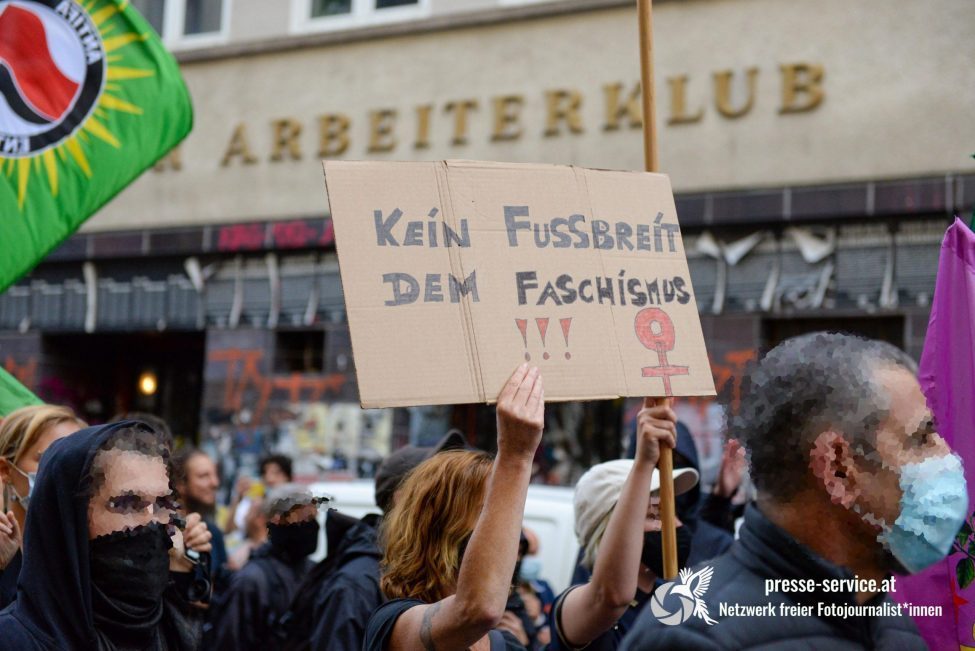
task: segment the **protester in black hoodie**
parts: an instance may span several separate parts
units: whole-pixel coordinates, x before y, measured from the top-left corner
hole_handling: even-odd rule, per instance
[[[325,524],[328,555],[310,573],[294,597],[288,615],[280,628],[280,637],[287,640],[282,647],[289,650],[340,651],[360,651],[364,641],[366,625],[372,612],[382,604],[384,599],[380,587],[380,563],[382,556],[376,537],[381,518],[378,514],[369,514],[358,520],[333,510],[328,513]],[[433,447],[406,446],[392,453],[380,466],[375,479],[375,501],[384,514],[391,509],[401,483],[413,468],[439,452],[465,448],[465,440],[459,431],[453,429]]]
[[[126,421],[105,426],[88,428],[53,443],[42,458],[26,522],[24,557],[16,602],[0,613],[0,645],[20,651],[57,649],[68,651],[135,649],[186,651],[198,649],[202,622],[201,610],[189,602],[200,597],[194,564],[183,551],[209,552],[209,534],[197,515],[187,519],[185,533],[169,524],[175,508],[168,470],[169,444],[142,422]]]
[[[687,562],[688,567],[716,557],[727,551],[734,539],[728,532],[700,517],[700,508],[704,499],[699,482],[688,491],[675,498],[677,515],[692,534],[690,551]],[[673,454],[673,465],[675,469],[692,468],[700,473],[698,454],[694,440],[688,428],[679,421],[676,425],[677,435],[677,444]]]
[[[264,500],[263,506],[268,522],[269,541],[253,552],[248,563],[232,577],[224,594],[216,601],[214,617],[214,639],[211,648],[230,651],[238,649],[276,649],[277,642],[275,635],[278,620],[286,610],[297,588],[313,564],[307,557],[315,552],[319,538],[319,528],[314,498],[308,491],[294,484],[284,484],[271,490]]]

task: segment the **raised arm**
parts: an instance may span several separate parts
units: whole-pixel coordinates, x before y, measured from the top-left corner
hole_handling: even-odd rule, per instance
[[[566,642],[573,646],[583,647],[612,627],[623,614],[636,595],[652,476],[659,457],[660,445],[676,446],[676,415],[667,403],[659,401],[655,407],[642,409],[637,420],[637,444],[634,464],[627,478],[598,550],[590,582],[571,591],[563,598],[559,620],[559,630]]]
[[[466,649],[482,638],[499,623],[503,615],[515,566],[533,456],[540,441],[544,422],[544,396],[539,369],[521,365],[509,379],[498,398],[498,449],[481,513],[463,557],[455,594],[431,605],[417,606],[405,612],[396,622],[389,648],[396,651]]]

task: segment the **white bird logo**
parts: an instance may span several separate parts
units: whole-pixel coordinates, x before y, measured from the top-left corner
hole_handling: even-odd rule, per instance
[[[706,566],[696,573],[689,568],[680,569],[679,576],[680,584],[674,586],[670,594],[685,595],[694,601],[694,615],[701,618],[709,625],[713,625],[718,622],[710,618],[707,606],[702,598],[709,586],[713,573],[713,567]]]

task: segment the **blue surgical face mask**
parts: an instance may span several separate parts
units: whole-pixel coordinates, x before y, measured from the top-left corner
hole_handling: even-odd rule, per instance
[[[9,463],[9,467],[17,471],[18,473],[27,478],[28,484],[28,492],[26,496],[21,496],[11,484],[9,487],[12,501],[19,503],[24,510],[27,510],[30,498],[34,488],[36,479],[36,472],[25,472],[12,463]]]
[[[522,581],[528,582],[535,581],[541,578],[542,562],[538,558],[531,556],[526,556],[522,561],[520,567],[520,577]]]
[[[955,453],[938,457],[931,457],[919,462],[906,464],[900,469],[900,487],[902,491],[900,514],[892,526],[884,523],[880,540],[886,544],[895,558],[912,574],[917,573],[945,558],[968,513],[968,499],[967,486],[961,460]]]

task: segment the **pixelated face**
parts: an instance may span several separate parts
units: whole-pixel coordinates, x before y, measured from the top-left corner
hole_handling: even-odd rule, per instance
[[[662,527],[660,516],[660,498],[657,493],[653,493],[650,498],[646,515],[644,527],[645,532],[659,531]],[[675,522],[677,527],[684,526],[679,517],[675,515]]]
[[[271,518],[271,523],[281,525],[296,524],[304,522],[308,522],[316,518],[318,510],[316,506],[312,504],[295,506],[283,515],[276,515]]]
[[[90,499],[88,509],[89,539],[115,532],[156,522],[168,524],[175,508],[174,497],[170,488],[166,465],[162,458],[125,450],[109,450],[99,452],[93,465],[93,472],[100,474],[102,480],[100,486]]]
[[[876,460],[880,462],[874,464],[873,472],[867,471],[863,481],[863,501],[867,511],[890,523],[894,522],[899,515],[901,495],[900,480],[900,469],[907,464],[920,462],[927,458],[949,454],[950,450],[945,442],[935,430],[933,420],[918,382],[912,374],[902,369],[883,369],[877,371],[875,377],[888,393],[890,400],[889,417],[881,424],[876,434]]]
[[[29,490],[28,479],[23,473],[30,473],[38,470],[42,455],[53,442],[69,435],[81,429],[75,422],[68,421],[45,429],[37,438],[33,445],[27,449],[17,463],[20,473],[8,467],[6,460],[0,460],[0,479],[6,483],[10,483],[19,495],[27,496]]]
[[[219,480],[215,463],[206,454],[194,454],[188,461],[186,467],[186,484],[184,488],[186,497],[208,506],[213,506],[216,502],[217,490],[219,486]]]
[[[288,478],[280,466],[276,463],[267,463],[262,474],[262,481],[267,487],[272,488],[286,483],[290,480]]]

